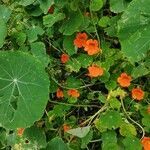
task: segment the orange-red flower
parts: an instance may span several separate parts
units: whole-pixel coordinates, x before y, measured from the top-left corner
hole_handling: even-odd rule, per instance
[[[23,128],[18,128],[17,130],[17,134],[18,136],[22,136],[24,132],[25,129]]]
[[[87,40],[85,45],[84,50],[87,51],[88,55],[94,55],[100,52],[100,50],[99,45],[97,40],[94,40],[91,39]]]
[[[121,85],[119,86],[126,87],[130,86],[130,83],[132,79],[131,76],[127,75],[126,73],[122,73],[120,76],[119,78],[118,76],[117,82]]]
[[[66,132],[71,129],[69,125],[65,124],[64,123],[63,128],[64,132]]]
[[[62,54],[61,57],[61,61],[62,63],[66,63],[69,59],[69,55],[65,54]]]
[[[76,36],[75,40],[74,41],[74,45],[79,48],[81,48],[85,46],[86,42],[88,37],[86,33],[78,33]]]
[[[56,97],[59,98],[63,98],[64,96],[63,91],[62,90],[58,88],[56,92]]]
[[[79,91],[75,89],[69,89],[71,90],[67,90],[69,91],[67,92],[69,96],[76,98],[78,98],[80,95]]]
[[[88,72],[89,70],[88,76],[93,77],[95,77],[102,76],[104,72],[103,68],[100,67],[94,64],[92,66],[88,67]]]
[[[133,89],[132,90],[132,98],[140,101],[141,100],[144,98],[144,91],[141,90],[141,88],[135,88]]]
[[[150,150],[150,137],[144,137],[141,141],[142,145],[144,149],[145,150]]]

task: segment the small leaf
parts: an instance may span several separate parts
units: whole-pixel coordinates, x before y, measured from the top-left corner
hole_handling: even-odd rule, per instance
[[[81,68],[81,64],[80,63],[76,58],[73,58],[67,62],[66,67],[69,71],[70,72],[79,72],[80,68]]]
[[[78,52],[76,51],[78,50],[76,50],[74,45],[73,42],[75,38],[75,36],[73,35],[71,36],[64,36],[63,45],[65,52],[71,56],[72,55]]]
[[[90,7],[92,11],[99,11],[103,6],[103,0],[92,0],[90,4]]]
[[[90,130],[90,126],[85,126],[87,127],[81,127],[69,130],[66,132],[70,134],[78,137],[81,138],[85,137],[89,132]]]
[[[61,138],[57,137],[53,139],[49,142],[48,143],[46,149],[47,150],[70,150],[68,146],[67,147],[67,143],[66,145]]]
[[[84,137],[82,138],[81,147],[82,148],[86,148],[88,143],[92,140],[93,136],[93,131],[91,129],[88,134]]]
[[[150,73],[150,70],[146,68],[142,63],[141,65],[140,65],[137,67],[133,68],[131,75],[134,79],[138,78],[139,77],[146,75]]]
[[[136,136],[137,134],[136,129],[132,124],[128,123],[124,123],[120,126],[120,130],[119,130],[121,135],[124,136],[132,136],[130,135]]]
[[[110,150],[110,149],[114,150],[118,150],[117,140],[116,133],[113,131],[109,131],[102,133],[102,150]]]
[[[27,34],[29,42],[33,42],[37,40],[38,39],[38,35],[42,35],[44,32],[44,30],[39,26],[35,26],[31,27],[28,31],[27,29]]]
[[[105,87],[109,90],[114,90],[117,86],[117,85],[116,81],[113,80],[109,80],[111,81],[106,82]]]
[[[39,1],[40,5],[40,7],[43,11],[45,15],[46,14],[51,6],[54,4],[54,0],[41,0]]]
[[[31,46],[31,51],[34,56],[40,60],[38,61],[41,61],[44,65],[45,66],[49,65],[48,64],[48,60],[49,60],[47,55],[46,52],[46,48],[44,43],[42,42],[34,42],[36,43],[32,43]]]
[[[119,112],[114,110],[115,111],[107,111],[107,112],[102,114],[100,117],[100,121],[102,125],[103,126],[109,129],[113,129],[111,128],[115,129],[118,128],[121,124],[122,123],[122,119],[120,113]]]
[[[116,98],[113,98],[109,99],[110,106],[114,109],[120,109],[121,105],[120,101]]]
[[[109,23],[110,19],[108,16],[104,16],[99,20],[98,25],[101,27],[107,27]]]
[[[19,3],[20,5],[27,6],[32,4],[36,1],[34,0],[21,0]]]
[[[52,27],[55,23],[64,19],[65,18],[65,14],[63,13],[56,13],[52,14],[49,14],[43,17],[43,22],[44,26],[48,27]]]
[[[19,46],[23,45],[25,43],[27,35],[23,32],[17,32],[17,34],[16,32],[14,36],[16,39],[16,41]]]
[[[126,137],[123,141],[124,147],[125,145],[125,150],[135,150],[133,149],[138,150],[142,150],[142,146],[140,140],[133,136],[129,137]]]
[[[41,148],[39,149],[44,148],[45,148],[47,144],[46,141],[46,137],[43,131],[39,128],[32,126],[34,127],[32,127],[25,129],[24,133],[23,134],[22,141],[23,139],[22,148],[25,149],[32,149],[34,147]],[[29,143],[26,143],[26,141],[27,139]]]
[[[75,12],[71,12],[65,22],[64,22],[59,30],[62,34],[63,32],[63,35],[71,35],[75,32],[78,31],[78,30],[81,25],[83,21],[83,16],[81,12],[82,11],[77,11]]]
[[[93,58],[85,54],[80,54],[79,56],[78,54],[77,60],[81,65],[81,67],[86,68],[92,64],[93,60]]]
[[[76,88],[78,88],[83,85],[82,84],[81,80],[75,78],[71,76],[67,78],[66,82],[66,86],[73,89]]]

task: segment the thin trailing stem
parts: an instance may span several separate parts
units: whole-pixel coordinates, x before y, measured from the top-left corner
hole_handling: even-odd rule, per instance
[[[143,127],[137,122],[130,117],[127,112],[124,105],[123,100],[122,98],[121,100],[121,104],[124,112],[128,119],[138,126],[140,129],[141,127],[142,133],[142,135],[141,140],[145,135],[145,131]]]
[[[69,106],[78,107],[92,107],[99,108],[99,106],[95,105],[88,105],[76,104],[72,104],[60,102],[54,101],[49,100],[49,102],[56,104]]]
[[[93,115],[88,119],[84,121],[84,122],[80,124],[82,126],[87,124],[87,122],[89,126],[93,121],[94,118],[96,117],[102,112],[106,110],[108,105],[108,101],[110,98],[111,90],[107,97],[106,102],[101,108],[100,110],[99,110]]]
[[[54,77],[51,77],[52,80],[59,86],[64,89],[69,89],[67,90],[71,89],[73,89],[62,85],[59,83],[58,82]],[[76,89],[81,89],[89,87],[95,85],[93,84],[86,84],[88,85],[81,86],[77,88],[73,88]]]

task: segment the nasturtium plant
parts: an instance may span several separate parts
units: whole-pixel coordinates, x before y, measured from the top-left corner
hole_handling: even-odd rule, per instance
[[[27,150],[35,150],[39,149],[44,150],[111,150],[150,150],[150,97],[149,93],[150,79],[150,42],[149,38],[150,34],[150,0],[1,0],[0,3],[0,103],[0,149]]]

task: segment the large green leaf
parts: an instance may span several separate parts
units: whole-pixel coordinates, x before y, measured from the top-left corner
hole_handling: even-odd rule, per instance
[[[125,0],[118,0],[120,1],[116,0],[110,0],[110,10],[115,13],[119,13],[124,11],[127,6],[129,2],[128,2]]]
[[[3,5],[0,5],[0,18],[4,19],[4,20],[6,23],[9,19],[11,14],[11,10],[7,7]]]
[[[118,35],[121,43],[122,49],[123,52],[128,59],[132,62],[136,62],[144,58],[147,52],[150,48],[150,42],[149,38],[150,32],[150,11],[149,7],[150,5],[150,1],[148,0],[133,0],[130,4],[128,8],[127,8],[122,16],[121,20],[118,23],[118,27],[119,31]]]
[[[4,20],[0,18],[0,28],[1,26],[0,33],[0,48],[3,46],[5,38],[7,34],[7,29],[6,24]]]
[[[0,52],[0,125],[8,128],[13,129],[19,127],[26,127],[30,126],[37,120],[39,120],[42,115],[46,105],[48,99],[49,87],[49,81],[42,64],[35,58],[32,56],[24,53],[18,52]]]

